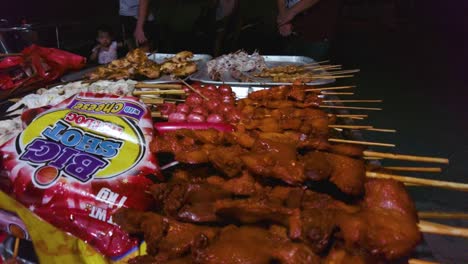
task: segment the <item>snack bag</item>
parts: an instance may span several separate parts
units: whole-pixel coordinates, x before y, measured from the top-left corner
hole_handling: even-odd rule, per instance
[[[159,177],[159,171],[154,157],[149,151],[149,143],[153,137],[152,119],[145,106],[132,97],[123,97],[89,93],[81,93],[55,106],[28,110],[21,115],[25,128],[20,134],[1,147],[2,157],[2,171],[0,175],[0,189],[50,224],[79,238],[107,257],[118,259],[133,249],[137,249],[139,242],[120,229],[112,220],[112,214],[121,207],[127,207],[144,210],[148,207],[151,200],[146,188],[153,182],[147,177],[151,174]]]
[[[20,56],[11,56],[0,60],[0,90],[14,89],[23,86],[32,85],[36,83],[48,83],[59,78],[61,76],[68,70],[78,70],[82,68],[86,65],[86,58],[60,49],[42,47],[33,44],[22,51]]]

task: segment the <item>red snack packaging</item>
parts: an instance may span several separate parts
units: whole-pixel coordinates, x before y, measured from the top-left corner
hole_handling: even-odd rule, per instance
[[[23,50],[20,56],[7,57],[0,61],[0,69],[3,73],[0,72],[0,90],[14,89],[21,86],[45,84],[57,79],[69,70],[78,70],[84,67],[86,63],[86,58],[69,52],[53,48],[42,47],[35,45],[31,45]]]
[[[88,93],[83,93],[68,99],[56,106],[29,110],[23,113],[22,118],[25,125],[24,131],[1,147],[2,161],[2,170],[0,176],[0,188],[44,220],[88,243],[104,255],[115,260],[137,247],[139,242],[120,229],[112,220],[112,214],[121,207],[125,207],[146,210],[151,199],[145,190],[152,182],[147,176],[152,175],[159,176],[159,168],[154,157],[149,150],[149,144],[153,136],[153,125],[151,117],[145,106],[134,98]]]

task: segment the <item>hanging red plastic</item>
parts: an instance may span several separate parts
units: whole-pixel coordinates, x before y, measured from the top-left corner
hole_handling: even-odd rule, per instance
[[[0,71],[5,72],[0,74],[0,90],[5,90],[19,88],[17,87],[37,84],[45,84],[53,81],[57,79],[69,70],[78,70],[84,67],[86,63],[86,58],[69,52],[53,48],[47,48],[34,45],[26,48],[21,52],[22,56],[15,56],[7,57],[0,61]],[[22,74],[17,73],[18,69],[22,70]],[[17,70],[15,73],[10,73],[16,70]]]

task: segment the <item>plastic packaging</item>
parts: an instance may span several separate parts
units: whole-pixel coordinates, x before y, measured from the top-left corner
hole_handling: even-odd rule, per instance
[[[23,86],[45,84],[57,79],[69,70],[77,70],[83,68],[86,63],[86,58],[72,53],[57,49],[41,47],[36,45],[31,45],[23,50],[20,56],[16,56],[8,57],[0,61],[0,86],[0,90],[5,90],[14,89]]]
[[[150,196],[145,190],[153,182],[146,176],[151,175],[159,176],[159,169],[154,157],[149,150],[149,143],[153,136],[153,126],[151,117],[145,106],[132,97],[123,97],[89,93],[80,93],[55,106],[28,110],[21,115],[26,129],[9,141],[0,149],[2,154],[2,170],[0,176],[0,189],[35,214],[52,225],[77,237],[87,243],[105,256],[115,260],[138,248],[139,242],[120,229],[112,220],[112,213],[122,207],[126,207],[144,210],[149,206]],[[38,230],[28,227],[34,243]]]

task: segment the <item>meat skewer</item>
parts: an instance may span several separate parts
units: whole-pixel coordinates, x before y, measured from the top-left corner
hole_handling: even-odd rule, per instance
[[[319,70],[328,70],[337,69],[337,70],[342,68],[342,65],[322,65],[318,66],[305,66],[304,68],[308,69]]]
[[[329,75],[340,74],[347,74],[360,72],[360,70],[358,69],[354,69],[356,70],[351,70],[335,71],[328,71],[324,74],[331,74]]]
[[[362,141],[348,140],[332,138],[330,138],[327,140],[331,142],[342,143],[354,144],[371,146],[392,147],[396,147],[395,146],[394,144],[375,142]]]
[[[351,125],[328,125],[329,128],[335,128],[352,129],[363,129],[368,130],[374,128],[371,126],[367,126]]]
[[[304,66],[308,66],[322,64],[330,62],[330,60],[322,60],[324,61],[319,61],[306,64],[304,64]]]
[[[357,87],[355,86],[337,86],[335,87],[331,87],[315,88],[309,88],[305,89],[306,92],[323,91],[334,90],[351,89]]]
[[[337,116],[335,117],[344,118],[366,118],[369,116],[367,115],[350,114],[338,114],[334,116]]]
[[[321,102],[326,103],[359,103],[357,102],[362,103],[360,102],[367,103],[380,103],[384,101],[382,100],[324,100]]]
[[[322,95],[354,95],[354,93],[350,92],[321,92]]]
[[[420,220],[419,224],[418,225],[421,231],[425,233],[438,234],[443,235],[447,235],[468,238],[468,228],[464,228],[454,227],[446,225]]]
[[[388,179],[392,179],[403,182],[407,183],[411,183],[419,185],[435,187],[450,189],[461,191],[468,191],[468,184],[451,182],[435,180],[424,179],[397,175],[375,172],[371,172],[367,171],[365,176],[372,178]]]
[[[366,129],[369,131],[380,132],[394,133],[398,132],[394,129],[385,129],[375,128]]]
[[[449,160],[444,158],[438,158],[422,156],[407,155],[390,153],[376,152],[367,150],[363,152],[363,156],[372,157],[383,158],[399,160],[416,161],[423,162],[438,163],[445,164],[449,164]]]
[[[383,110],[382,108],[378,108],[362,107],[358,107],[340,106],[335,106],[323,105],[318,106],[321,108],[336,109],[344,109],[359,110],[363,110],[378,111]]]
[[[438,167],[399,167],[383,167],[384,169],[396,171],[402,171],[421,172],[427,172],[438,173],[442,172],[442,169]]]
[[[368,171],[363,173],[368,177],[375,178],[389,178],[397,180],[406,183],[436,187],[446,188],[464,191],[468,190],[468,184],[464,184],[451,182],[439,181],[408,177],[398,175],[394,175],[378,172]],[[269,163],[271,167],[271,173],[264,169],[260,170],[254,166],[259,166],[263,163],[262,158],[249,155],[243,154],[245,157],[238,161],[242,163],[234,163],[238,166],[236,170],[242,167],[242,164],[244,164],[249,168],[251,168],[254,172],[269,175],[268,177],[282,177],[279,171],[275,172],[274,169],[276,165],[272,165],[272,163]],[[213,156],[205,156],[204,151],[202,146],[201,152],[196,153],[198,150],[194,149],[194,152],[190,152],[190,151],[186,154],[181,153],[182,149],[176,151],[176,160],[180,157],[182,162],[196,163],[209,161],[211,159],[207,157],[215,157],[218,155],[213,153]],[[294,185],[296,183],[306,181],[300,170],[301,167],[291,167],[289,173],[287,177],[286,182]],[[248,148],[254,147],[255,142],[249,143],[248,142],[255,139],[246,137],[242,133],[234,133],[234,137],[238,137],[239,143]],[[207,140],[202,138],[204,138],[214,132],[189,132],[179,131],[180,135],[196,135],[197,140]],[[224,139],[220,138],[220,134],[214,133],[210,137],[217,135],[216,144],[222,144]],[[155,143],[160,144],[167,144],[171,141],[170,137],[165,139],[159,143],[156,140]],[[160,146],[155,149],[157,151],[167,151],[168,149],[162,145],[157,145]],[[357,151],[355,152],[349,152],[351,155],[358,156],[362,155],[362,152]],[[231,154],[236,155],[232,150],[223,150],[223,148],[220,148],[220,152],[231,151]],[[273,133],[266,133],[263,135],[270,137],[276,134]],[[224,158],[232,160],[236,158],[233,157],[227,156]],[[285,150],[279,152],[286,156]],[[194,160],[192,159],[196,157],[191,155],[197,155],[197,158]],[[208,153],[212,152],[212,150],[207,149]],[[320,147],[318,148],[322,148],[325,146],[316,145]],[[255,150],[253,150],[252,154],[256,154]],[[169,151],[172,152],[172,147],[170,147]],[[298,170],[297,173],[292,171],[293,170]],[[189,146],[193,149],[193,144]],[[342,153],[337,148],[338,153]],[[295,162],[298,165],[302,163]],[[260,134],[260,138],[262,138],[262,134]],[[346,176],[350,179],[350,175]],[[262,151],[257,154],[263,153]],[[178,153],[183,154],[180,156]],[[267,157],[264,153],[263,156]],[[267,144],[274,143],[272,142]],[[287,138],[281,139],[283,140]],[[283,164],[287,166],[287,164]],[[333,180],[333,176],[331,179]],[[245,137],[244,139],[241,138]],[[332,149],[333,152],[333,146]]]
[[[419,218],[426,219],[459,219],[468,220],[468,214],[464,213],[459,213],[453,212],[455,213],[441,212],[418,212],[418,214]]]

